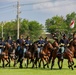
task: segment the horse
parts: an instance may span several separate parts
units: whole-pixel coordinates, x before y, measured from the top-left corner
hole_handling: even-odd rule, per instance
[[[25,61],[25,65],[27,69],[29,64],[29,59],[31,64],[32,61],[32,69],[34,65],[34,56],[35,58],[34,54],[36,53],[33,53],[37,50],[37,46],[35,42],[31,45],[30,44],[26,50],[25,52],[25,40],[24,42],[23,40],[21,45],[17,45],[17,47],[15,53],[14,68],[19,61],[20,63],[20,68],[23,68],[22,64],[24,60]],[[19,50],[18,51],[18,49],[19,49]]]
[[[73,69],[74,62],[73,59],[74,50],[73,45],[69,45],[71,46],[67,47],[63,55],[64,58],[68,59],[68,67],[71,67],[72,71]],[[54,63],[57,56],[58,59],[58,65],[59,69],[62,69],[63,63],[63,59],[61,59],[61,54],[58,54],[59,46],[57,42],[54,42],[53,45],[55,47],[57,47],[57,49],[53,51],[52,55],[52,59],[51,70],[53,69]],[[72,50],[72,48],[73,48],[73,49]]]
[[[44,46],[40,53],[40,58],[39,67],[41,67],[41,60],[43,63],[43,68],[45,68],[46,64],[48,68],[49,68],[49,64],[51,59],[51,56],[53,48],[52,44],[51,44],[49,40]],[[44,61],[47,63],[45,64],[44,65]]]
[[[2,46],[3,51],[2,52],[0,55],[0,61],[1,59],[3,63],[2,66],[4,67],[8,65],[8,63],[10,68],[10,63],[9,54],[9,50],[11,46],[10,47],[9,43],[6,43],[5,46]],[[7,64],[5,64],[5,59],[7,62]]]
[[[19,68],[23,68],[22,64],[23,62],[23,58],[24,46],[24,42],[21,43],[23,44],[15,43],[14,45],[15,51],[14,64],[13,66],[15,67],[17,63],[21,63],[20,64]]]
[[[29,59],[31,64],[32,61],[32,67],[33,69],[35,64],[36,66],[37,68],[37,66],[34,61],[36,56],[37,47],[37,43],[35,42],[31,45],[30,45],[28,49],[25,53],[25,54],[24,58],[28,60],[27,61],[26,68],[28,68],[29,63]]]

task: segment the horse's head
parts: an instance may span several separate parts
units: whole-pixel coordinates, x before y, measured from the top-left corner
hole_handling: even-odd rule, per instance
[[[49,42],[44,45],[44,49],[48,49],[46,50],[50,49],[49,50],[53,49],[53,48],[52,44],[48,41]]]
[[[25,45],[25,40],[22,40],[22,43],[20,44],[23,48]]]
[[[76,38],[74,38],[73,41],[73,45],[76,46]]]
[[[76,45],[76,33],[74,33],[73,36],[73,42],[72,42],[75,47]]]
[[[55,41],[54,41],[52,45],[54,46],[52,47],[59,47],[58,43]]]
[[[17,47],[17,45],[15,41],[13,41],[12,45],[13,49],[16,49]]]
[[[5,45],[6,48],[10,48],[11,46],[7,41]]]
[[[32,45],[32,48],[35,50],[37,50],[38,46],[36,42],[35,41]]]

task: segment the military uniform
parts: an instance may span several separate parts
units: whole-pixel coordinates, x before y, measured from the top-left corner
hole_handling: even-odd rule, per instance
[[[59,51],[61,54],[61,59],[63,59],[63,54],[66,49],[66,48],[68,44],[68,39],[67,39],[65,34],[64,34],[62,39],[61,39],[59,43],[60,45]]]
[[[45,43],[42,37],[40,37],[37,44],[38,44],[38,56],[39,58],[39,54],[41,50],[42,50]]]
[[[25,53],[28,49],[31,44],[32,46],[32,43],[29,36],[28,35],[25,41],[25,46],[24,51]]]
[[[11,45],[12,45],[12,41],[13,42],[11,38],[11,37],[10,35],[6,41],[7,42]]]
[[[2,38],[0,38],[0,55],[3,51],[3,48],[5,44],[4,43],[3,41],[2,43]]]

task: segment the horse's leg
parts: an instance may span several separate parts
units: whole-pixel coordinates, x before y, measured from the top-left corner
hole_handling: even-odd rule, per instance
[[[8,59],[4,59],[8,62],[5,64],[6,68],[9,63]]]
[[[44,62],[45,62],[43,57],[42,59],[43,67],[45,70],[45,66]]]
[[[52,58],[51,70],[53,69],[55,58]]]
[[[18,58],[20,59],[20,67],[18,68],[23,68],[22,64],[23,62],[23,61],[22,57]]]
[[[41,66],[42,57],[39,62],[39,69]]]
[[[39,60],[40,59],[36,58],[34,63],[36,66],[37,69],[37,62],[39,62]]]
[[[58,59],[58,65],[59,69],[62,69],[63,63],[63,59]]]
[[[25,68],[26,66],[26,58],[24,58]]]
[[[0,62],[1,64],[1,60],[0,58]]]
[[[34,68],[34,58],[31,58],[30,63],[32,63],[32,68]]]
[[[29,58],[27,58],[27,61],[26,68],[28,68]]]
[[[49,59],[46,60],[47,64],[47,68],[49,68],[49,63],[50,65]]]
[[[73,67],[74,63],[73,58],[69,57],[71,59],[68,59],[69,65],[68,63],[68,67],[72,69],[73,71],[74,68]]]
[[[68,67],[70,70],[70,60],[68,60]]]
[[[8,57],[9,62],[9,66],[10,68],[10,64],[11,60],[10,62],[10,57]]]
[[[49,63],[50,65],[49,58],[48,56],[45,60],[46,62],[47,63],[43,66],[46,66],[46,64],[48,69],[49,67]]]
[[[73,66],[74,64],[73,58],[71,61],[71,69],[74,70]]]
[[[13,64],[14,68],[18,62],[18,60],[16,56],[15,55],[14,62],[14,66]]]
[[[4,69],[5,66],[4,61],[5,61],[3,57],[2,62],[3,62],[2,66]]]

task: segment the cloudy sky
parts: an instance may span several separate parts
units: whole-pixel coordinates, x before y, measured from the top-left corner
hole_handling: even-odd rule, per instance
[[[20,0],[20,9],[21,13],[20,14],[20,18],[25,18],[29,20],[30,21],[31,20],[35,20],[43,24],[45,24],[46,19],[51,18],[56,15],[62,16],[61,15],[65,17],[67,13],[68,14],[74,12],[76,12],[76,0]],[[17,10],[17,0],[0,0],[0,22],[3,21],[8,21],[16,19],[16,18],[17,12],[16,14]]]

